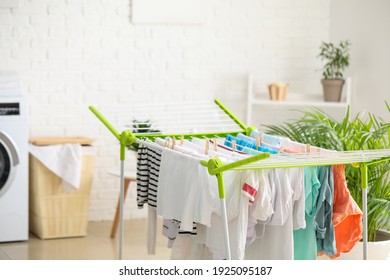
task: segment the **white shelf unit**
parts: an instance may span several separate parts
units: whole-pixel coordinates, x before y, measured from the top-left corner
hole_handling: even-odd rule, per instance
[[[324,102],[322,94],[305,94],[293,92],[288,92],[286,99],[282,101],[274,100],[270,100],[265,83],[260,89],[255,87],[256,79],[260,76],[255,74],[251,74],[248,77],[246,124],[252,125],[253,111],[255,106],[261,109],[283,110],[288,108],[303,109],[306,107],[311,108],[315,107],[325,112],[332,110],[336,110],[345,113],[350,102],[351,96],[351,78],[346,78],[340,103],[338,102]]]

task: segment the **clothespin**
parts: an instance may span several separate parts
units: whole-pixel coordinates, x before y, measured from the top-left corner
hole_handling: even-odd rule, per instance
[[[218,147],[216,138],[213,138],[214,150],[216,153],[217,151],[217,149]]]
[[[261,131],[260,134],[260,141],[259,145],[261,145],[264,139],[264,132]]]
[[[236,141],[234,140],[232,140],[232,147],[234,153],[236,150]]]
[[[182,146],[184,143],[184,137],[182,134],[180,140],[180,145]]]
[[[173,137],[172,142],[172,150],[176,144],[176,140],[175,137]]]
[[[311,151],[311,145],[310,144],[306,144],[306,153],[310,153]]]
[[[255,137],[256,141],[256,149],[257,151],[260,145],[260,137],[258,136]]]
[[[169,142],[167,138],[165,140],[165,145],[163,145],[167,148],[169,148]]]
[[[208,155],[209,147],[209,140],[206,140],[205,143],[205,155]]]
[[[278,154],[280,154],[284,151],[284,147],[280,147],[278,151]]]

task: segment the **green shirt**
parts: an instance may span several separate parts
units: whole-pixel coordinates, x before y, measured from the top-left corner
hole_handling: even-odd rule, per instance
[[[314,227],[314,221],[315,215],[317,211],[317,200],[319,193],[320,183],[318,179],[317,172],[317,167],[306,167],[304,170],[304,181],[305,203],[305,212],[306,228],[302,229],[294,230],[293,234],[294,236],[294,260],[315,260],[317,256],[317,244],[316,231]]]

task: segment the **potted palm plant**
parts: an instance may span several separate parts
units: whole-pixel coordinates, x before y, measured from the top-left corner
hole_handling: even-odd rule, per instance
[[[353,150],[363,150],[386,149],[390,148],[390,123],[384,121],[373,114],[358,114],[354,117],[350,117],[349,108],[344,118],[339,123],[323,112],[317,109],[316,111],[304,111],[301,118],[279,125],[271,125],[267,126],[267,133],[285,136],[293,140],[332,150],[346,151]],[[385,161],[369,166],[368,172],[368,225],[369,257],[374,258],[390,258],[390,161]],[[360,171],[350,165],[346,165],[346,177],[348,184],[348,188],[352,196],[362,209],[361,184]],[[353,255],[361,258],[361,251],[357,252],[355,251]],[[387,108],[390,114],[390,105],[386,102]],[[355,247],[361,249],[361,244]]]
[[[322,78],[321,82],[323,86],[324,100],[332,102],[340,102],[342,90],[345,81],[343,77],[343,72],[349,65],[349,61],[350,57],[349,53],[350,49],[350,43],[347,39],[346,41],[341,41],[338,45],[328,42],[323,42],[320,46],[320,52],[318,56],[321,60],[325,61],[323,68],[322,74],[323,80]]]

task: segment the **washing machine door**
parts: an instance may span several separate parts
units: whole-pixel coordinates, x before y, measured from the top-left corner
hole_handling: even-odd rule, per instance
[[[17,167],[19,163],[19,158],[17,148],[11,138],[4,132],[0,130],[0,197],[4,195],[7,191],[12,183],[14,179]]]

